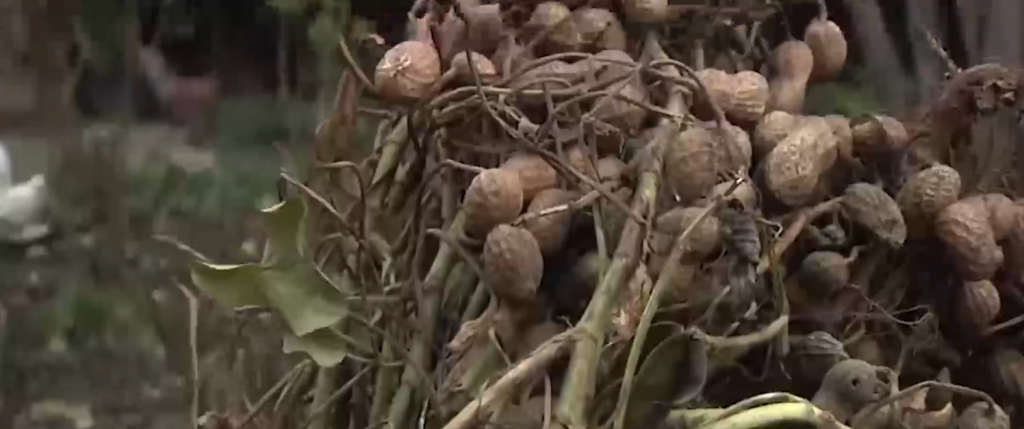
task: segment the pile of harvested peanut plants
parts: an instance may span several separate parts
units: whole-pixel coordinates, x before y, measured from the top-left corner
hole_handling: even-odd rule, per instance
[[[333,186],[351,190],[346,207],[326,196],[307,200],[309,208],[323,212],[316,259],[324,276],[348,279],[347,316],[330,331],[348,340],[342,363],[321,370],[309,419],[331,414],[334,427],[469,429],[491,424],[525,428],[764,427],[780,424],[864,428],[1006,428],[1024,409],[1024,365],[1018,316],[1024,307],[1024,204],[1014,201],[1011,190],[975,189],[980,180],[950,166],[974,153],[965,136],[979,116],[1016,105],[1017,75],[994,63],[954,72],[937,96],[913,118],[814,116],[803,114],[806,88],[837,77],[846,60],[846,38],[824,10],[803,32],[770,49],[734,45],[759,38],[750,14],[707,21],[707,40],[689,40],[686,61],[666,55],[664,25],[700,8],[668,5],[665,0],[569,1],[557,2],[420,2],[408,41],[390,48],[371,76],[360,76],[366,91],[394,105],[393,117],[381,127],[373,156],[359,164],[334,163],[335,170],[357,171]],[[730,69],[704,68],[705,57]]]

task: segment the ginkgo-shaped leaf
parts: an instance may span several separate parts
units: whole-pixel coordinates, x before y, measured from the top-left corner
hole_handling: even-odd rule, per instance
[[[315,265],[305,250],[305,225],[306,207],[301,199],[290,199],[266,210],[264,226],[267,234],[267,244],[262,262],[237,265],[220,265],[197,261],[191,271],[193,283],[222,305],[231,308],[250,306],[270,307],[280,314],[289,329],[290,340],[286,342],[286,351],[305,351],[320,363],[334,361],[347,350],[347,344],[330,330],[324,331],[340,322],[348,313],[345,293],[334,285]]]
[[[289,332],[284,333],[283,344],[284,353],[306,352],[314,362],[323,367],[332,367],[341,362],[348,354],[347,343],[330,328],[323,328],[302,336],[298,336]]]

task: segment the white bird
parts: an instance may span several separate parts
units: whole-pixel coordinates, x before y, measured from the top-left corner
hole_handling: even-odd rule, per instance
[[[0,241],[19,244],[27,244],[40,239],[49,234],[51,230],[47,214],[47,209],[49,197],[45,176],[41,174],[37,174],[27,181],[14,184],[12,178],[10,157],[4,144],[0,141]]]

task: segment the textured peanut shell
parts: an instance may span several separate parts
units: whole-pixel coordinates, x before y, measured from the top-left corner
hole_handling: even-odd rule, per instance
[[[957,317],[966,332],[975,335],[981,335],[996,318],[1001,308],[1000,296],[996,287],[988,280],[983,280],[964,283],[958,292],[957,309]]]
[[[813,54],[813,66],[811,75],[814,80],[824,80],[832,78],[839,74],[845,62],[847,54],[847,42],[840,28],[832,21],[825,19],[818,18],[811,21],[804,33],[804,40]]]
[[[487,235],[482,254],[484,269],[484,280],[495,295],[501,299],[517,302],[533,302],[535,295],[543,274],[543,257],[537,242],[532,234],[527,230],[505,224],[501,224],[492,229]]]
[[[735,174],[741,167],[745,171],[749,170],[752,160],[752,145],[748,134],[741,128],[727,122],[723,123],[722,131],[719,131],[717,123],[712,122],[707,122],[700,125],[708,128],[712,135],[717,137],[718,142],[717,146],[718,148],[716,162],[717,170]]]
[[[772,52],[769,59],[769,63],[776,77],[782,77],[789,80],[806,83],[814,67],[814,59],[813,54],[810,48],[805,42],[797,40],[789,40],[777,46]]]
[[[733,76],[722,70],[710,68],[698,71],[697,74],[707,91],[710,100],[700,99],[693,107],[693,111],[694,115],[703,120],[713,120],[712,103],[718,107],[724,113],[730,111],[733,107],[733,103],[735,91],[734,80]]]
[[[806,120],[767,155],[764,166],[765,180],[768,188],[779,201],[794,208],[807,202],[814,196],[821,174],[831,168],[837,157],[837,141],[827,121],[814,117]]]
[[[591,160],[589,153],[589,149],[580,145],[573,145],[568,148],[566,148],[564,154],[568,161],[568,163],[572,168],[585,175],[592,178],[597,178],[597,173],[595,169],[595,165]]]
[[[541,191],[555,187],[558,183],[558,178],[556,170],[539,155],[520,153],[511,157],[503,163],[500,168],[503,170],[515,172],[518,176],[524,202],[530,201]]]
[[[625,179],[625,177],[627,166],[623,161],[616,157],[612,156],[607,156],[598,160],[596,165],[597,169],[598,177],[602,182],[611,181],[620,181]]]
[[[523,228],[532,233],[538,244],[543,255],[548,256],[554,255],[561,250],[567,237],[572,219],[572,213],[566,210],[533,219],[523,224]],[[552,188],[538,193],[527,208],[526,213],[538,213],[546,209],[570,203],[574,199],[571,192],[557,188]]]
[[[470,51],[470,56],[482,83],[486,85],[493,83],[498,79],[498,73],[493,63],[485,56],[476,52]],[[451,60],[451,69],[455,71],[459,83],[469,85],[475,84],[475,79],[473,72],[469,65],[465,52],[461,52]]]
[[[1002,408],[997,405],[994,411],[990,408],[993,406],[987,402],[979,401],[970,405],[961,411],[956,421],[956,429],[1010,429],[1011,425],[1010,419],[1008,415]]]
[[[388,50],[378,64],[375,71],[375,87],[383,97],[394,100],[407,100],[418,99],[426,95],[434,83],[441,77],[441,61],[438,53],[433,46],[423,42],[415,41],[405,41]]]
[[[656,253],[668,255],[677,239],[698,217],[704,210],[700,207],[686,207],[673,209],[659,216],[655,223],[655,236],[652,240],[652,250]],[[720,231],[720,222],[718,218],[710,215],[702,219],[700,223],[696,225],[686,240],[686,248],[684,252],[684,258],[688,260],[700,260],[719,249],[722,243],[722,237]]]
[[[538,4],[535,8],[529,20],[523,28],[528,34],[534,37],[546,32],[548,37],[539,45],[544,53],[552,53],[567,52],[577,50],[582,42],[569,8],[561,3],[552,1]]]
[[[872,156],[897,152],[905,148],[909,141],[909,136],[903,124],[892,117],[877,115],[864,115],[851,119],[850,123],[853,136],[854,153]]]
[[[929,221],[943,209],[958,201],[961,185],[961,179],[959,173],[951,167],[941,164],[930,167],[915,174],[906,182],[897,195],[896,199],[907,220],[922,221]]]
[[[815,251],[808,255],[802,262],[797,274],[801,288],[810,295],[820,298],[829,296],[849,284],[850,275],[849,262],[845,256],[836,252],[828,251]]]
[[[619,50],[626,50],[626,34],[624,29],[615,14],[606,9],[590,7],[582,7],[573,11],[572,17],[580,36],[582,46],[587,50],[593,52],[610,49]]]
[[[770,87],[766,78],[760,74],[752,71],[740,71],[732,76],[732,97],[727,109],[723,108],[729,120],[741,126],[748,126],[756,123],[766,113],[770,95]]]
[[[851,220],[861,225],[872,232],[885,243],[896,248],[901,247],[907,238],[907,229],[902,213],[897,204],[886,192],[879,187],[868,183],[856,183],[847,187],[842,197],[841,204],[844,214]]]
[[[627,135],[641,128],[647,116],[648,111],[634,103],[615,97],[611,97],[602,102],[593,113],[594,118],[604,121],[618,128]],[[641,85],[632,82],[627,84],[619,91],[618,96],[640,103],[649,104],[649,97],[645,88]]]
[[[1015,224],[1018,216],[1019,208],[1013,201],[1003,194],[991,193],[976,197],[982,200],[989,214],[990,225],[992,226],[994,236],[997,241],[1002,240],[1006,237]]]
[[[755,154],[759,157],[766,155],[770,152],[783,140],[801,124],[804,118],[804,116],[794,115],[784,111],[773,111],[763,116],[756,126],[753,135],[753,149]]]
[[[853,137],[849,119],[840,115],[829,115],[824,117],[827,122],[831,125],[833,132],[837,139],[838,149],[838,155],[841,160],[848,161],[853,160]]]
[[[775,77],[770,82],[770,91],[768,103],[768,111],[783,111],[794,114],[802,114],[806,96],[807,83],[783,77]]]
[[[628,22],[636,24],[649,23],[659,23],[664,21],[668,17],[669,0],[623,0],[623,8],[627,18]]]
[[[523,209],[523,191],[518,172],[501,169],[488,169],[478,174],[467,189],[462,208],[466,214],[466,229],[472,235],[482,235],[498,224],[510,222],[516,218]]]
[[[692,127],[679,134],[677,138],[666,146],[664,164],[666,181],[680,199],[685,203],[701,197],[717,183],[717,169],[716,165],[717,153],[716,140],[710,131],[702,127]]]
[[[1003,252],[996,243],[986,210],[968,201],[959,201],[943,209],[938,215],[935,226],[937,236],[944,242],[964,281],[977,281],[991,278],[1003,262]]]

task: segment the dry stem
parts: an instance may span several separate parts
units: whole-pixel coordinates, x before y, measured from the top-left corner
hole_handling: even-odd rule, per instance
[[[548,366],[564,353],[573,341],[578,341],[577,336],[583,334],[574,329],[560,334],[541,345],[528,357],[512,368],[499,379],[476,400],[467,405],[445,425],[443,429],[469,429],[481,421],[487,421],[496,408],[513,396],[518,387],[540,375]]]
[[[703,220],[734,192],[737,187],[743,183],[743,177],[737,180],[720,196],[716,198],[693,220],[676,240],[675,245],[664,265],[664,271],[656,283],[645,306],[633,340],[627,360],[625,372],[622,380],[614,424],[614,429],[623,429],[625,424],[626,410],[636,370],[639,364],[640,357],[648,331],[658,308],[662,296],[672,283],[678,268],[679,262],[687,246],[687,241],[690,235]]]

